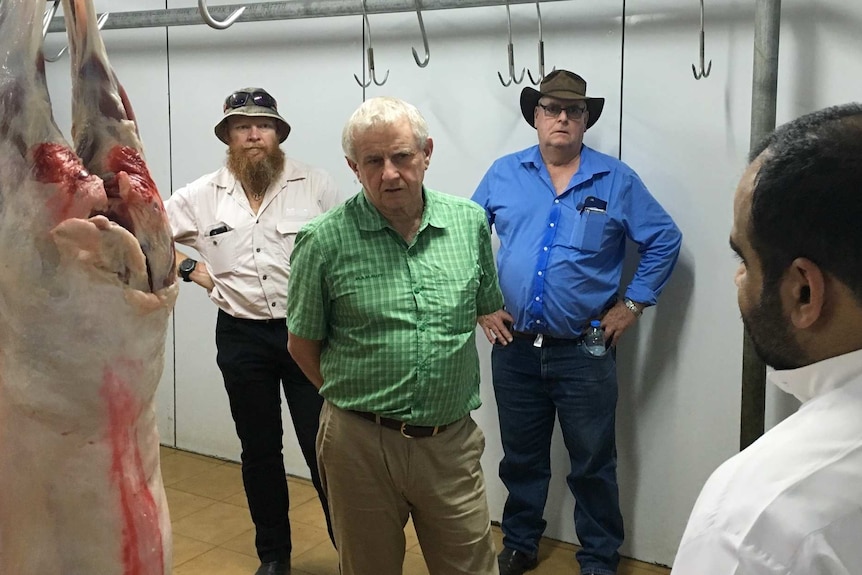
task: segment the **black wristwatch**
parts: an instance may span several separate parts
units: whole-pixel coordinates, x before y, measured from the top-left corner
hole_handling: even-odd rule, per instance
[[[190,274],[194,271],[196,267],[197,261],[191,258],[187,258],[181,262],[178,269],[180,276],[184,282],[191,282]]]

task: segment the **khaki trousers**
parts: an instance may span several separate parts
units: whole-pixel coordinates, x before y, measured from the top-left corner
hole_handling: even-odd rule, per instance
[[[498,571],[480,457],[484,449],[484,436],[473,420],[467,416],[436,436],[425,438],[406,438],[397,430],[389,429],[325,402],[321,412],[321,423],[317,439],[318,461],[323,485],[328,497],[334,534],[343,575],[401,575],[405,553],[404,527],[411,515],[430,575],[497,575]]]

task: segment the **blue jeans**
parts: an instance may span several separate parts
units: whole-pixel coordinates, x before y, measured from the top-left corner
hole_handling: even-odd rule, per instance
[[[517,338],[506,347],[495,345],[492,352],[492,369],[504,454],[498,472],[509,493],[503,512],[502,526],[504,547],[535,555],[546,524],[543,518],[551,474],[550,443],[557,414],[572,468],[566,480],[575,498],[574,524],[582,549],[575,554],[583,574],[610,575],[615,574],[619,559],[618,550],[624,538],[623,522],[620,510],[616,475],[615,412],[618,394],[614,349],[602,357],[590,356],[581,343],[565,343],[538,348],[528,339]]]

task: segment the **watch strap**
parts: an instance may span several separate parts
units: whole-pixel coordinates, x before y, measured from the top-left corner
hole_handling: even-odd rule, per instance
[[[639,309],[637,305],[629,298],[625,298],[624,301],[625,306],[637,317],[641,317],[642,313],[643,313],[641,309]]]
[[[184,282],[191,282],[190,274],[194,271],[197,261],[191,258],[187,258],[181,262],[178,271],[181,278]]]

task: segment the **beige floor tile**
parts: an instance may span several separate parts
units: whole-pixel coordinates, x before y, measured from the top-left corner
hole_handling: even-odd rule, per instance
[[[293,549],[292,553],[294,557],[309,551],[322,544],[332,546],[328,533],[325,528],[317,527],[300,523],[292,522],[291,527],[291,536]]]
[[[556,575],[565,573],[574,575],[579,573],[578,563],[575,561],[573,550],[551,545],[546,545],[544,540],[539,548],[539,564],[535,571],[531,572],[537,575]]]
[[[244,490],[240,492],[227,498],[223,499],[223,502],[248,509],[248,504],[246,496]]]
[[[228,463],[232,464],[239,465],[238,461],[210,456],[205,455],[179,449],[177,451],[181,454],[194,458],[196,458],[205,461],[220,463]]]
[[[166,486],[171,486],[176,482],[185,480],[209,472],[224,464],[214,459],[207,460],[189,456],[183,453],[178,453],[165,458],[161,462],[161,468],[163,481]]]
[[[420,555],[413,553],[406,553],[402,571],[403,575],[429,575],[429,571],[423,557]]]
[[[255,529],[253,528],[231,539],[220,545],[220,547],[227,549],[253,557],[257,557],[257,554],[255,544]]]
[[[291,523],[302,523],[320,528],[326,530],[326,520],[320,502],[315,498],[295,507],[291,507],[290,512]]]
[[[325,542],[330,544],[328,534],[325,530],[308,525],[296,523],[291,525],[292,552],[292,556],[295,557],[304,553]],[[253,557],[257,556],[255,544],[255,530],[252,529],[224,543],[220,547],[248,555]]]
[[[503,549],[502,539],[503,537],[502,532],[498,526],[492,526],[492,536],[496,549],[499,554]]]
[[[165,490],[167,496],[169,512],[172,521],[176,521],[205,508],[216,502],[212,499],[177,490],[168,486]]]
[[[174,575],[251,575],[259,565],[254,544],[254,530],[249,516],[238,465],[162,446],[161,451],[163,473],[174,530]],[[338,575],[338,556],[327,536],[324,516],[311,481],[300,478],[288,477],[291,501],[293,552],[293,575]],[[577,546],[544,538],[540,546],[540,564],[530,575],[578,575],[579,571],[574,556]],[[403,575],[428,575],[427,570],[412,522],[408,522],[405,530],[406,552]],[[624,558],[620,565],[619,575],[668,575],[670,569]],[[498,526],[493,526],[492,533],[497,551],[502,550],[502,535]]]
[[[205,473],[172,483],[171,488],[216,500],[222,501],[230,497],[240,494],[244,495],[244,491],[240,466],[233,464],[223,464]]]
[[[630,559],[623,559],[620,564],[618,571],[618,575],[665,575],[669,574],[670,570],[669,568],[662,566],[638,561]]]
[[[410,519],[405,527],[405,547],[407,551],[420,554],[422,553],[421,549],[412,519]]]
[[[175,455],[179,451],[174,448],[168,446],[160,445],[160,458],[163,459],[172,455]]]
[[[290,504],[290,509],[293,509],[313,499],[317,500],[317,492],[313,485],[310,481],[292,477],[288,479],[288,485]]]
[[[338,575],[338,558],[337,553],[328,540],[303,553],[293,556],[292,561],[292,565],[293,569],[306,572],[313,575]]]
[[[178,520],[173,523],[174,532],[205,542],[220,545],[253,528],[252,523],[247,510],[231,505],[216,501],[212,505]]]
[[[196,540],[176,533],[173,533],[173,565],[176,567],[188,561],[197,557],[214,548],[214,545]]]
[[[258,559],[228,550],[220,548],[216,548],[180,565],[174,571],[174,575],[251,575],[260,564]]]
[[[326,530],[311,526],[299,523],[293,523],[291,526],[292,554],[295,557],[310,550],[324,542],[329,542],[329,537]],[[255,535],[255,530],[252,529],[222,544],[221,547],[251,556],[256,558]]]
[[[300,478],[287,477],[290,502],[290,508],[293,509],[311,500],[317,498],[317,493],[310,481]],[[247,508],[248,505],[244,490],[222,500],[224,502]]]

